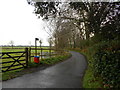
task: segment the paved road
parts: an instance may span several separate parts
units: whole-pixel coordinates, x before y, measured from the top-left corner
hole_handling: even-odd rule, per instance
[[[72,57],[69,59],[65,61],[50,67],[43,70],[40,70],[40,71],[29,74],[24,75],[20,77],[19,77],[6,81],[3,82],[2,85],[3,88],[81,88],[82,86],[82,78],[84,74],[84,72],[87,66],[87,63],[83,55],[79,54],[80,53],[74,52],[72,50],[71,54],[72,52]]]

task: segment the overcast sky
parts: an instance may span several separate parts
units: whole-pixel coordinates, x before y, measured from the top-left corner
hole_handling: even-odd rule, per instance
[[[0,45],[9,45],[9,43],[12,39],[13,40],[15,45],[30,45],[30,41],[33,46],[34,44],[34,40],[37,36],[37,38],[41,38],[43,41],[43,45],[48,45],[47,41],[48,35],[45,31],[44,29],[45,23],[40,19],[38,19],[36,15],[32,13],[34,9],[33,7],[27,4],[27,0],[1,0],[0,5]]]

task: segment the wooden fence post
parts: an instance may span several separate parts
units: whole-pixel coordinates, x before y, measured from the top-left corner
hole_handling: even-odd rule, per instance
[[[50,59],[51,57],[51,49],[50,47],[49,51]]]
[[[28,48],[25,48],[25,54],[26,52],[25,56],[26,62],[26,67],[28,67]]]
[[[41,60],[42,58],[42,47],[41,49]]]
[[[31,64],[31,47],[29,47],[29,61]]]

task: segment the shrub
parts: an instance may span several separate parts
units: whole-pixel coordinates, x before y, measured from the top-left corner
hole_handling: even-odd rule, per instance
[[[120,48],[118,44],[120,43],[116,41],[111,41],[113,42],[108,42],[100,43],[102,44],[98,45],[98,49],[94,56],[94,74],[95,76],[99,76],[103,78],[103,81],[104,87],[107,87],[120,88],[120,77],[119,79],[120,75],[120,62],[119,58],[120,60],[120,54],[119,56],[120,52]]]

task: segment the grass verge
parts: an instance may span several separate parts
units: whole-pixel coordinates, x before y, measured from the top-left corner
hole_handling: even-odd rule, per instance
[[[78,52],[86,56],[87,62],[88,62],[88,66],[85,72],[85,74],[83,80],[83,88],[103,88],[102,81],[103,80],[99,77],[94,77],[93,68],[93,56],[95,52],[95,48],[94,47],[90,47],[88,48],[80,50],[82,49],[72,49],[70,50]]]

